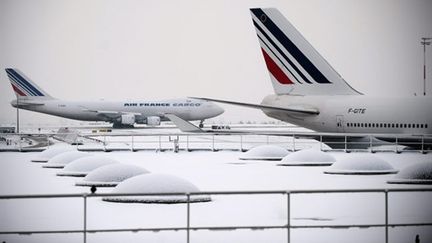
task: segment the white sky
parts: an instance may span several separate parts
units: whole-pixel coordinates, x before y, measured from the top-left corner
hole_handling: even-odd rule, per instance
[[[248,9],[252,7],[277,7],[306,38],[353,87],[364,93],[374,95],[411,95],[422,92],[423,51],[420,41],[420,37],[432,37],[432,0],[370,0],[362,1],[346,0],[306,1],[268,0],[264,1],[230,0],[201,1],[197,0],[153,0],[149,1],[133,0],[71,0],[67,1],[51,0],[0,0],[0,123],[14,123],[16,111],[8,104],[15,97],[4,69],[8,67],[18,68],[54,97],[71,100],[93,100],[103,98],[110,100],[135,99],[159,99],[192,96],[200,96],[259,103],[264,96],[273,92]],[[258,110],[225,106],[226,112],[217,121],[270,120]],[[22,123],[64,123],[68,120],[26,111],[21,111]],[[428,92],[432,93],[432,50],[430,45],[427,55],[428,69]]]

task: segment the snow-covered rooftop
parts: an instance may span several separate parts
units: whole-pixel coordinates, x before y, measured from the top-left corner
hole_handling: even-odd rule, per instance
[[[94,156],[88,156],[77,159],[65,166],[61,172],[57,173],[58,176],[74,176],[81,177],[85,176],[91,171],[102,166],[110,164],[118,163],[118,161],[114,160],[114,159],[103,156],[96,155]]]
[[[69,151],[61,153],[55,156],[48,160],[46,164],[41,167],[45,168],[63,168],[68,164],[72,162],[77,159],[88,156],[92,155],[89,153],[72,150],[73,151]]]
[[[280,160],[288,154],[289,152],[285,149],[279,146],[273,145],[261,145],[253,148],[243,154],[242,155],[239,159],[244,160]]]
[[[305,166],[303,165],[310,166],[332,165],[336,160],[333,156],[317,149],[312,148],[310,149],[305,149],[289,154],[283,158],[280,164],[277,165],[290,166]]]
[[[119,163],[114,163],[116,164],[111,164],[100,167],[92,171],[85,176],[82,181],[76,183],[77,186],[88,186],[109,187],[116,186],[118,183],[135,176],[148,173],[150,172],[139,166],[123,164]]]
[[[120,183],[113,189],[113,193],[170,193],[199,192],[200,190],[192,183],[186,180],[173,175],[163,174],[154,174],[151,173],[137,176],[128,179]],[[187,197],[179,195],[180,196],[140,196],[118,197],[109,197],[103,198],[104,201],[119,202],[146,203],[187,203]],[[190,195],[190,202],[206,202],[211,200],[210,196],[204,195]]]
[[[432,161],[426,161],[422,162],[419,162],[411,165],[403,169],[396,175],[395,175],[394,179],[387,181],[388,183],[397,184],[432,184]]]
[[[398,171],[391,166],[388,162],[376,156],[369,154],[351,154],[335,162],[328,170],[324,171],[324,173],[331,174],[361,174],[365,175],[370,174],[370,175],[375,174],[386,174],[397,173]]]
[[[53,157],[59,154],[69,151],[76,150],[76,147],[71,146],[66,144],[57,144],[59,145],[54,145],[49,148],[46,149],[38,154],[38,155],[31,159],[32,162],[40,162],[44,163],[46,162]]]

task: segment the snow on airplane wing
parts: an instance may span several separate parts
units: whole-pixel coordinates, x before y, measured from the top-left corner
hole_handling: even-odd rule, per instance
[[[302,114],[305,115],[318,115],[319,113],[320,112],[316,109],[310,108],[305,108],[301,107],[297,108],[278,107],[274,106],[262,105],[246,103],[230,101],[222,100],[207,98],[191,97],[191,98],[217,102],[222,103],[230,104],[232,105],[245,106],[245,107],[261,109],[279,111],[284,111],[288,113]]]

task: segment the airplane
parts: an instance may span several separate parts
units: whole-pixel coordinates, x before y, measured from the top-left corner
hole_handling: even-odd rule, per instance
[[[223,113],[223,109],[212,102],[188,98],[176,99],[170,99],[155,101],[143,101],[145,100],[116,102],[108,101],[67,101],[54,98],[33,82],[17,69],[7,68],[6,71],[17,98],[10,103],[13,107],[52,115],[72,119],[86,121],[102,121],[112,123],[114,128],[131,128],[135,124],[146,124],[150,126],[158,126],[164,121],[170,121],[165,115],[169,114],[173,117],[177,117],[189,121],[200,121],[201,128],[205,119],[215,117]]]
[[[208,98],[197,98],[205,100],[261,109],[267,116],[319,132],[338,133],[399,134],[432,134],[432,99],[428,96],[398,97],[372,97],[361,93],[348,84],[276,8],[254,8],[250,11],[264,60],[266,64],[274,91],[274,93],[265,97],[260,104],[254,104]]]

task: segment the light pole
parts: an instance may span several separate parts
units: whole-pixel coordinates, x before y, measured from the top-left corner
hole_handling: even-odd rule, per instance
[[[423,93],[425,97],[426,95],[426,45],[430,45],[431,43],[432,38],[424,37],[423,36],[421,43],[423,45],[424,57],[424,65],[423,72],[424,76]]]

